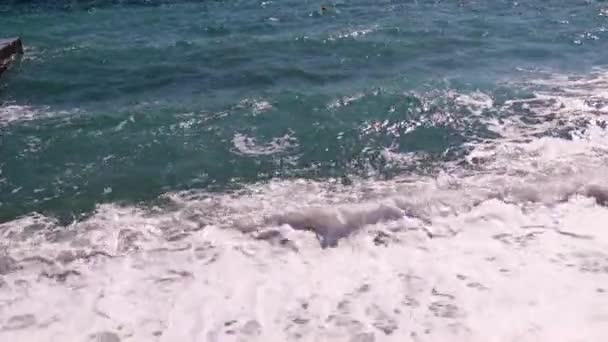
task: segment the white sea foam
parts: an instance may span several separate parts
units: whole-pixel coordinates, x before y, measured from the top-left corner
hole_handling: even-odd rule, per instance
[[[0,126],[6,125],[16,121],[24,121],[31,120],[37,116],[39,112],[33,108],[28,106],[10,105],[0,106]]]
[[[31,215],[0,225],[0,340],[13,341],[293,341],[572,341],[601,341],[608,333],[608,197],[608,133],[603,122],[608,116],[603,106],[608,75],[600,71],[578,80],[555,77],[549,83],[562,89],[558,91],[537,91],[537,98],[524,101],[530,106],[516,115],[522,103],[507,103],[503,109],[515,113],[494,126],[503,138],[472,144],[467,167],[446,166],[436,177],[406,175],[390,180],[355,180],[348,186],[339,181],[281,180],[253,185],[235,193],[184,192],[167,194],[164,207],[142,208],[104,204],[90,217],[63,228],[45,216]],[[569,140],[539,133],[566,127],[570,129]],[[478,108],[495,104],[477,98]],[[547,119],[525,123],[534,117]]]
[[[361,99],[366,95],[363,93],[356,93],[356,94],[349,96],[345,96],[341,98],[334,100],[327,104],[327,106],[326,106],[328,110],[335,109],[340,107],[347,106],[356,101]]]
[[[487,94],[480,91],[477,91],[469,94],[465,94],[450,92],[448,95],[453,98],[455,98],[455,102],[459,105],[469,108],[472,113],[476,115],[480,115],[483,111],[492,107],[494,103],[492,98]]]
[[[232,142],[235,149],[238,154],[255,156],[276,154],[277,153],[282,152],[297,146],[297,140],[288,134],[272,139],[269,143],[263,144],[258,143],[255,138],[249,137],[242,134],[238,133],[233,136]]]
[[[373,32],[379,27],[375,26],[367,28],[351,29],[349,29],[343,30],[329,37],[328,40],[332,41],[342,39],[357,39],[357,38],[365,36]]]
[[[72,114],[76,111],[54,111],[47,107],[36,107],[24,105],[8,104],[0,105],[0,127],[15,123],[34,120],[43,118],[47,118]]]
[[[238,106],[240,107],[244,107],[251,108],[253,112],[254,115],[260,114],[267,111],[271,110],[273,107],[271,103],[265,100],[257,99],[245,99],[241,101],[240,101]]]
[[[419,152],[398,152],[395,145],[382,150],[381,155],[387,162],[402,166],[412,165],[416,165],[427,156],[425,153]]]

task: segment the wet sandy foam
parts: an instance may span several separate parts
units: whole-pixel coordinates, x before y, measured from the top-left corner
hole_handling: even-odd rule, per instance
[[[355,341],[602,341],[608,334],[608,213],[608,133],[605,126],[608,74],[600,71],[581,79],[555,77],[547,82],[560,90],[537,91],[536,99],[503,104],[501,110],[518,112],[491,126],[502,138],[473,144],[465,162],[448,164],[434,178],[408,174],[389,181],[359,180],[345,187],[338,179],[325,181],[285,180],[253,185],[235,193],[214,194],[193,192],[167,194],[162,207],[144,208],[101,205],[93,216],[64,228],[50,218],[32,215],[0,225],[0,341]],[[495,104],[479,94],[460,98],[460,103],[473,102],[481,115]],[[555,129],[568,131],[566,136],[550,134]]]

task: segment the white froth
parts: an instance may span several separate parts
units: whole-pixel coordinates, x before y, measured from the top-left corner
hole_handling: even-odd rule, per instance
[[[0,127],[19,122],[27,121],[64,115],[73,114],[75,111],[53,111],[47,107],[36,107],[12,104],[7,104],[3,105],[0,105]]]
[[[382,150],[381,154],[385,161],[391,164],[402,166],[412,166],[417,164],[418,162],[426,157],[425,153],[419,152],[398,152],[395,147],[390,147]]]
[[[377,26],[373,26],[373,27],[357,29],[350,29],[344,30],[340,32],[330,36],[328,39],[329,41],[333,41],[341,39],[356,39],[367,35],[373,32],[378,28]]]
[[[28,106],[9,105],[0,106],[0,126],[6,125],[16,121],[24,121],[31,120],[37,116],[38,113],[39,112]]]
[[[287,134],[281,137],[274,138],[267,144],[259,144],[256,139],[239,133],[238,133],[233,136],[232,143],[238,154],[254,156],[266,155],[270,155],[282,152],[297,146],[297,139]]]
[[[326,105],[328,106],[326,106],[328,110],[335,109],[341,107],[347,106],[356,101],[363,98],[366,95],[363,93],[357,93],[349,96],[345,96],[335,100],[334,100]]]
[[[490,108],[494,105],[494,101],[489,95],[484,93],[480,91],[478,91],[468,94],[459,94],[461,93],[453,94],[449,94],[450,96],[455,98],[455,101],[458,105],[469,108],[471,112],[475,115],[481,115],[483,111]]]
[[[87,219],[63,228],[48,217],[31,215],[0,225],[0,340],[5,341],[308,341],[602,341],[608,334],[608,183],[608,136],[605,125],[595,123],[608,117],[601,104],[607,100],[599,72],[583,80],[555,79],[562,91],[538,91],[536,100],[527,100],[529,116],[552,119],[526,125],[524,116],[506,119],[495,126],[503,138],[472,145],[467,168],[449,168],[434,178],[408,174],[392,180],[356,180],[348,187],[337,181],[280,180],[251,186],[236,193],[216,194],[193,192],[167,194],[166,207],[149,209],[103,204]],[[232,140],[238,153],[270,155],[286,144],[279,141],[261,145],[243,134]],[[481,94],[458,97],[459,103],[481,111],[495,105]],[[569,139],[535,135],[559,124],[572,129]],[[522,104],[506,103],[505,111]]]
[[[252,109],[254,115],[257,115],[268,111],[272,109],[273,109],[273,107],[271,103],[265,100],[259,99],[245,99],[241,101],[240,100],[239,106],[243,107],[247,107]]]

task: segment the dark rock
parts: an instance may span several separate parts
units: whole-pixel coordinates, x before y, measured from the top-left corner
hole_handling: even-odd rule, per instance
[[[20,38],[11,38],[7,39],[0,39],[0,74],[7,69],[10,61],[11,57],[17,54],[23,54],[23,47]]]
[[[23,49],[21,40],[17,37],[14,38],[0,39],[0,59],[4,59],[8,58],[14,54],[23,54]]]

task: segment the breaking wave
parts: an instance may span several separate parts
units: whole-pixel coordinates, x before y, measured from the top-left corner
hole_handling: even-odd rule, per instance
[[[379,179],[279,180],[251,185],[229,194],[192,191],[165,194],[156,206],[140,207],[103,204],[89,217],[63,227],[50,217],[32,214],[0,225],[0,334],[3,340],[138,340],[275,341],[296,340],[356,341],[397,340],[407,335],[414,339],[484,341],[494,336],[502,340],[533,336],[541,340],[568,339],[597,340],[606,335],[608,263],[608,233],[603,224],[608,218],[608,130],[608,72],[599,69],[584,77],[556,75],[524,85],[535,92],[533,98],[497,103],[484,93],[453,94],[456,102],[469,107],[499,138],[470,142],[465,158],[444,163],[432,175],[404,174],[385,181]],[[263,145],[244,135],[236,135],[232,141],[238,154],[253,155],[278,153],[296,143],[287,135]],[[449,113],[429,120],[450,120]],[[509,115],[484,115],[490,110]],[[409,163],[418,160],[406,154]],[[356,100],[342,99],[340,105]]]

